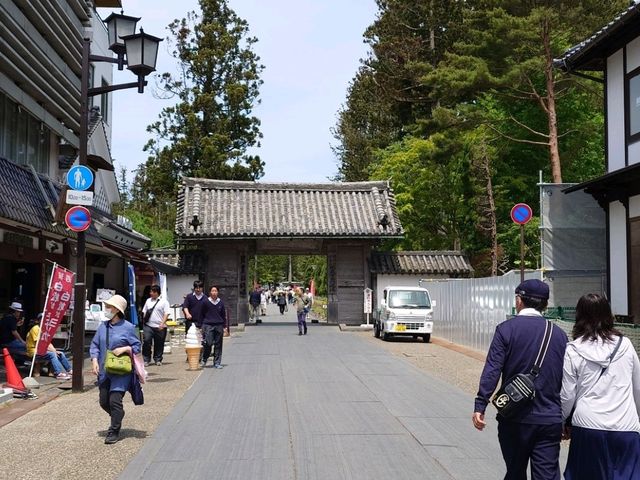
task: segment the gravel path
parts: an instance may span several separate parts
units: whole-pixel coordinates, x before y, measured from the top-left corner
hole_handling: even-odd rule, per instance
[[[474,396],[477,392],[479,380],[484,363],[484,353],[466,348],[436,337],[432,337],[432,342],[427,344],[420,340],[414,340],[410,338],[396,338],[386,342],[373,337],[372,332],[354,332],[353,334],[365,337],[369,341],[394,354],[403,357],[417,367],[440,379],[458,387],[464,391]],[[473,405],[469,404],[469,412],[473,410]]]

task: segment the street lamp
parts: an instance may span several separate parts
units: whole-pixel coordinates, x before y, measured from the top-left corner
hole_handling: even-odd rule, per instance
[[[143,93],[146,84],[145,77],[155,70],[159,43],[161,39],[144,33],[134,34],[138,18],[119,14],[111,14],[105,21],[108,27],[109,49],[118,55],[118,58],[90,55],[90,38],[83,38],[81,81],[79,155],[79,165],[87,165],[88,135],[88,102],[90,97],[121,89],[138,88],[138,93]],[[73,364],[72,392],[83,392],[84,336],[84,322],[86,295],[86,242],[85,231],[77,232],[77,273],[74,294],[73,329],[73,340],[72,344]],[[107,62],[117,64],[120,71],[126,63],[131,71],[138,76],[138,81],[129,83],[93,88],[89,88],[89,78],[90,62]]]

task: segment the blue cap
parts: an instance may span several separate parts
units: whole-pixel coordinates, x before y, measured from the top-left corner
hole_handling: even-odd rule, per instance
[[[548,300],[549,296],[549,286],[545,283],[539,280],[535,279],[530,279],[523,282],[516,288],[515,293],[516,295],[524,297],[535,298],[544,300]]]

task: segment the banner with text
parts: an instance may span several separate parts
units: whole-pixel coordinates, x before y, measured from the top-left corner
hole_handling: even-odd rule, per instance
[[[47,298],[40,327],[40,337],[38,342],[37,351],[37,355],[44,355],[56,332],[66,312],[69,308],[71,304],[74,284],[75,273],[57,265],[54,265],[47,295]]]

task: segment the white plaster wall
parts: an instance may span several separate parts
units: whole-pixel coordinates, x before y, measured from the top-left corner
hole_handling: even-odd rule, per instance
[[[638,141],[628,146],[628,161],[629,165],[631,165],[636,164],[640,162],[640,141]]]
[[[198,279],[197,275],[167,275],[167,299],[170,305],[172,306],[176,304],[182,304],[185,296],[192,292],[193,282]],[[174,309],[179,319],[183,316],[181,308]],[[173,318],[174,312],[173,307],[170,311],[170,318]]]
[[[629,202],[629,217],[631,218],[640,217],[640,195],[636,195],[638,196],[630,197]]]
[[[627,44],[627,73],[631,72],[640,66],[640,36]]]
[[[610,249],[610,269],[611,289],[610,296],[612,309],[615,314],[628,315],[628,293],[627,266],[626,223],[627,221],[625,207],[619,202],[614,202],[609,205]]]
[[[91,53],[95,55],[112,57],[113,53],[108,48],[108,34],[106,26],[99,17],[94,16],[91,20],[92,27],[91,46]],[[101,87],[103,77],[108,84],[113,84],[113,70],[118,68],[116,64],[105,62],[93,62],[94,69],[93,87]],[[113,93],[109,93],[109,106],[105,128],[108,140],[111,144],[112,105],[113,99]],[[101,106],[101,96],[95,96],[93,99],[94,105]]]
[[[607,113],[608,169],[609,172],[620,169],[625,167],[625,144],[624,109],[624,74],[623,51],[622,49],[607,58]]]

